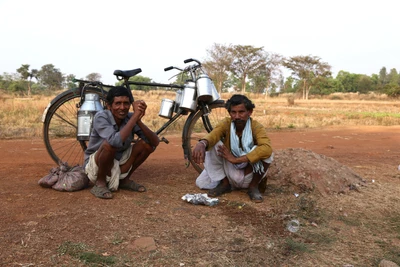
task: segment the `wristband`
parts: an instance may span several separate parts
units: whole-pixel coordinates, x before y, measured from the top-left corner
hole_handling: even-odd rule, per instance
[[[202,143],[205,147],[206,149],[207,147],[207,145],[205,141],[204,140],[200,140],[199,143]]]

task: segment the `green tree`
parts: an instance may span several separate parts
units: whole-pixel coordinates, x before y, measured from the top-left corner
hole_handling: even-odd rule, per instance
[[[396,69],[394,68],[392,68],[387,76],[387,82],[391,84],[397,85],[399,80],[399,75]]]
[[[284,82],[283,88],[281,90],[282,93],[294,93],[295,91],[294,87],[293,86],[295,79],[291,76],[289,76],[289,78],[288,76]]]
[[[214,43],[212,47],[207,50],[207,54],[208,58],[204,61],[202,65],[203,65],[208,74],[215,84],[217,90],[220,94],[222,91],[222,89],[229,76],[229,69],[232,64],[233,59],[231,51],[232,45],[226,45],[218,44]]]
[[[241,83],[241,94],[245,93],[246,89],[246,84],[248,76],[252,76],[257,72],[261,70],[259,69],[265,70],[266,64],[266,57],[262,47],[255,47],[247,45],[245,46],[239,45],[235,45],[230,49],[233,57],[233,61],[230,67],[230,71],[236,76],[238,77]]]
[[[331,77],[320,77],[315,80],[314,85],[313,94],[324,95],[328,95],[334,93],[335,91],[337,80]]]
[[[337,92],[356,92],[357,90],[356,76],[355,75],[345,71],[341,70],[342,71],[339,71],[336,77],[337,82]]]
[[[278,87],[277,90],[279,91],[277,92],[279,95],[280,91],[281,93],[284,87],[285,79],[282,73],[281,75],[280,73],[279,78],[277,83]]]
[[[98,81],[100,82],[102,77],[101,74],[97,73],[91,73],[87,75],[86,78],[88,80],[94,82],[94,81]]]
[[[150,83],[152,82],[151,78],[139,75],[137,75],[130,78],[129,81],[133,82],[142,83]],[[131,90],[139,90],[147,92],[150,90],[154,90],[158,88],[150,86],[144,85],[137,85],[131,84],[130,86]],[[123,81],[120,81],[116,83],[116,86],[123,85]]]
[[[70,74],[65,77],[65,87],[69,88],[67,89],[72,89],[77,87],[76,83],[74,81],[76,78],[76,76],[72,74]]]
[[[265,53],[265,66],[257,69],[249,77],[251,80],[253,91],[255,93],[265,93],[266,98],[272,91],[276,91],[280,82],[282,72],[280,69],[282,57],[277,54],[271,54]]]
[[[322,62],[319,57],[308,55],[310,56],[295,56],[288,59],[283,60],[283,66],[284,66],[292,71],[292,75],[298,78],[302,83],[302,98],[307,100],[311,90],[321,77],[331,77],[331,67],[328,63]]]
[[[234,92],[240,92],[241,82],[238,77],[237,77],[230,72],[228,78],[224,84],[225,84],[226,91],[231,90]]]
[[[382,67],[379,72],[379,78],[378,83],[379,81],[379,86],[382,87],[387,83],[387,72],[386,67]]]
[[[19,87],[15,85],[19,79],[19,78],[16,74],[12,74],[4,72],[0,80],[1,84],[0,85],[0,89],[3,89],[9,92],[13,93],[17,91],[19,91],[23,92],[25,89],[21,87]]]
[[[396,84],[387,83],[383,88],[382,91],[390,97],[394,97],[392,98],[399,97],[400,95],[400,86]]]
[[[184,85],[186,81],[191,80],[192,80],[192,78],[189,73],[185,72],[183,72],[179,73],[179,74],[175,76],[175,79],[173,83],[176,84],[180,85]]]
[[[269,84],[268,78],[265,70],[264,70],[261,69],[256,72],[252,74],[249,77],[251,82],[250,83],[250,88],[251,92],[258,93],[260,94],[266,91],[266,85]]]
[[[34,69],[33,68],[30,72],[29,70],[30,66],[29,64],[22,64],[22,66],[21,67],[17,69],[17,71],[20,75],[23,80],[27,80],[29,77],[28,86],[28,96],[31,96],[31,88],[32,78],[36,78],[37,79],[38,70]]]
[[[64,78],[62,74],[59,69],[55,68],[56,67],[52,64],[49,64],[42,66],[42,68],[38,71],[37,76],[38,79],[41,84],[48,87],[49,90],[54,90],[62,88],[62,85],[64,81]]]
[[[367,75],[363,75],[359,74],[357,78],[357,92],[363,93],[367,93],[375,90],[374,82],[373,82],[372,78]]]

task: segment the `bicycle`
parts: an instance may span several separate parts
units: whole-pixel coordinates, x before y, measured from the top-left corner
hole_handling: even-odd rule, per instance
[[[177,89],[174,100],[163,98],[158,116],[168,119],[156,132],[159,137],[165,130],[183,116],[187,116],[182,131],[182,146],[186,167],[192,165],[199,173],[205,168],[193,161],[191,153],[193,147],[198,140],[211,130],[222,118],[226,116],[225,101],[220,99],[211,80],[203,69],[200,61],[193,59],[185,59],[184,64],[194,62],[194,64],[187,66],[183,69],[172,66],[165,68],[164,71],[179,70],[179,73],[173,76],[188,74],[190,78],[185,81],[184,85],[155,83],[132,82],[128,79],[141,72],[141,68],[125,71],[115,69],[114,74],[119,81],[123,81],[123,85],[131,91],[130,85],[139,85]],[[50,101],[42,116],[44,143],[49,154],[56,163],[65,162],[71,165],[83,164],[84,154],[89,138],[89,131],[82,135],[79,131],[79,114],[87,96],[96,98],[101,105],[101,109],[105,108],[105,101],[107,92],[112,86],[97,82],[75,79],[79,84],[78,88],[68,90],[60,94]],[[163,136],[160,140],[168,144],[170,142]],[[87,118],[93,119],[93,114],[86,114]],[[131,100],[135,100],[132,94]]]

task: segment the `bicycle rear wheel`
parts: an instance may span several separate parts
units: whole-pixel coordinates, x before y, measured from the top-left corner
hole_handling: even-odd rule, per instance
[[[192,151],[194,147],[198,142],[202,138],[213,129],[217,123],[227,116],[227,112],[225,108],[225,101],[219,100],[209,105],[209,114],[205,114],[203,110],[199,110],[192,116],[188,118],[188,123],[185,127],[183,137],[183,145],[185,156],[189,161],[191,165],[195,168],[197,172],[201,173],[204,168],[203,164],[199,164],[195,163],[192,157]]]
[[[84,161],[84,151],[87,147],[87,141],[77,140],[77,119],[78,109],[77,105],[81,99],[80,90],[76,88],[67,91],[56,97],[50,104],[45,115],[43,130],[43,136],[46,148],[51,157],[57,164],[61,161],[66,162],[71,166],[82,165]],[[91,88],[85,89],[85,93],[95,93],[99,94],[101,100],[105,100],[105,96],[99,88]]]

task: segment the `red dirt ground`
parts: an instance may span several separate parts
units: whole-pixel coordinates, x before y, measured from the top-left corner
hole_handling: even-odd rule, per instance
[[[0,140],[1,211],[0,216],[0,266],[84,266],[83,262],[72,255],[61,255],[59,247],[67,242],[86,245],[92,251],[105,256],[114,256],[118,259],[114,266],[214,266],[290,266],[293,257],[279,253],[282,247],[278,242],[291,234],[285,229],[284,208],[274,199],[277,194],[267,189],[264,204],[251,203],[244,191],[235,191],[222,197],[221,203],[214,207],[198,206],[184,202],[181,197],[187,193],[206,193],[195,187],[196,173],[193,168],[185,168],[179,136],[171,137],[168,145],[163,143],[136,172],[136,181],[148,187],[146,193],[117,191],[112,200],[100,200],[92,196],[88,189],[70,193],[41,188],[36,182],[56,165],[49,157],[41,140]],[[303,148],[334,159],[358,173],[369,183],[375,182],[399,184],[397,167],[400,163],[400,127],[363,127],[333,128],[281,131],[273,131],[269,133],[274,149]],[[150,237],[154,240],[156,249],[150,252],[135,248],[134,241],[141,237]],[[270,250],[271,244],[276,244],[276,253]],[[331,266],[343,264],[340,260]],[[272,183],[280,178],[274,177]],[[256,238],[257,234],[264,236]]]

